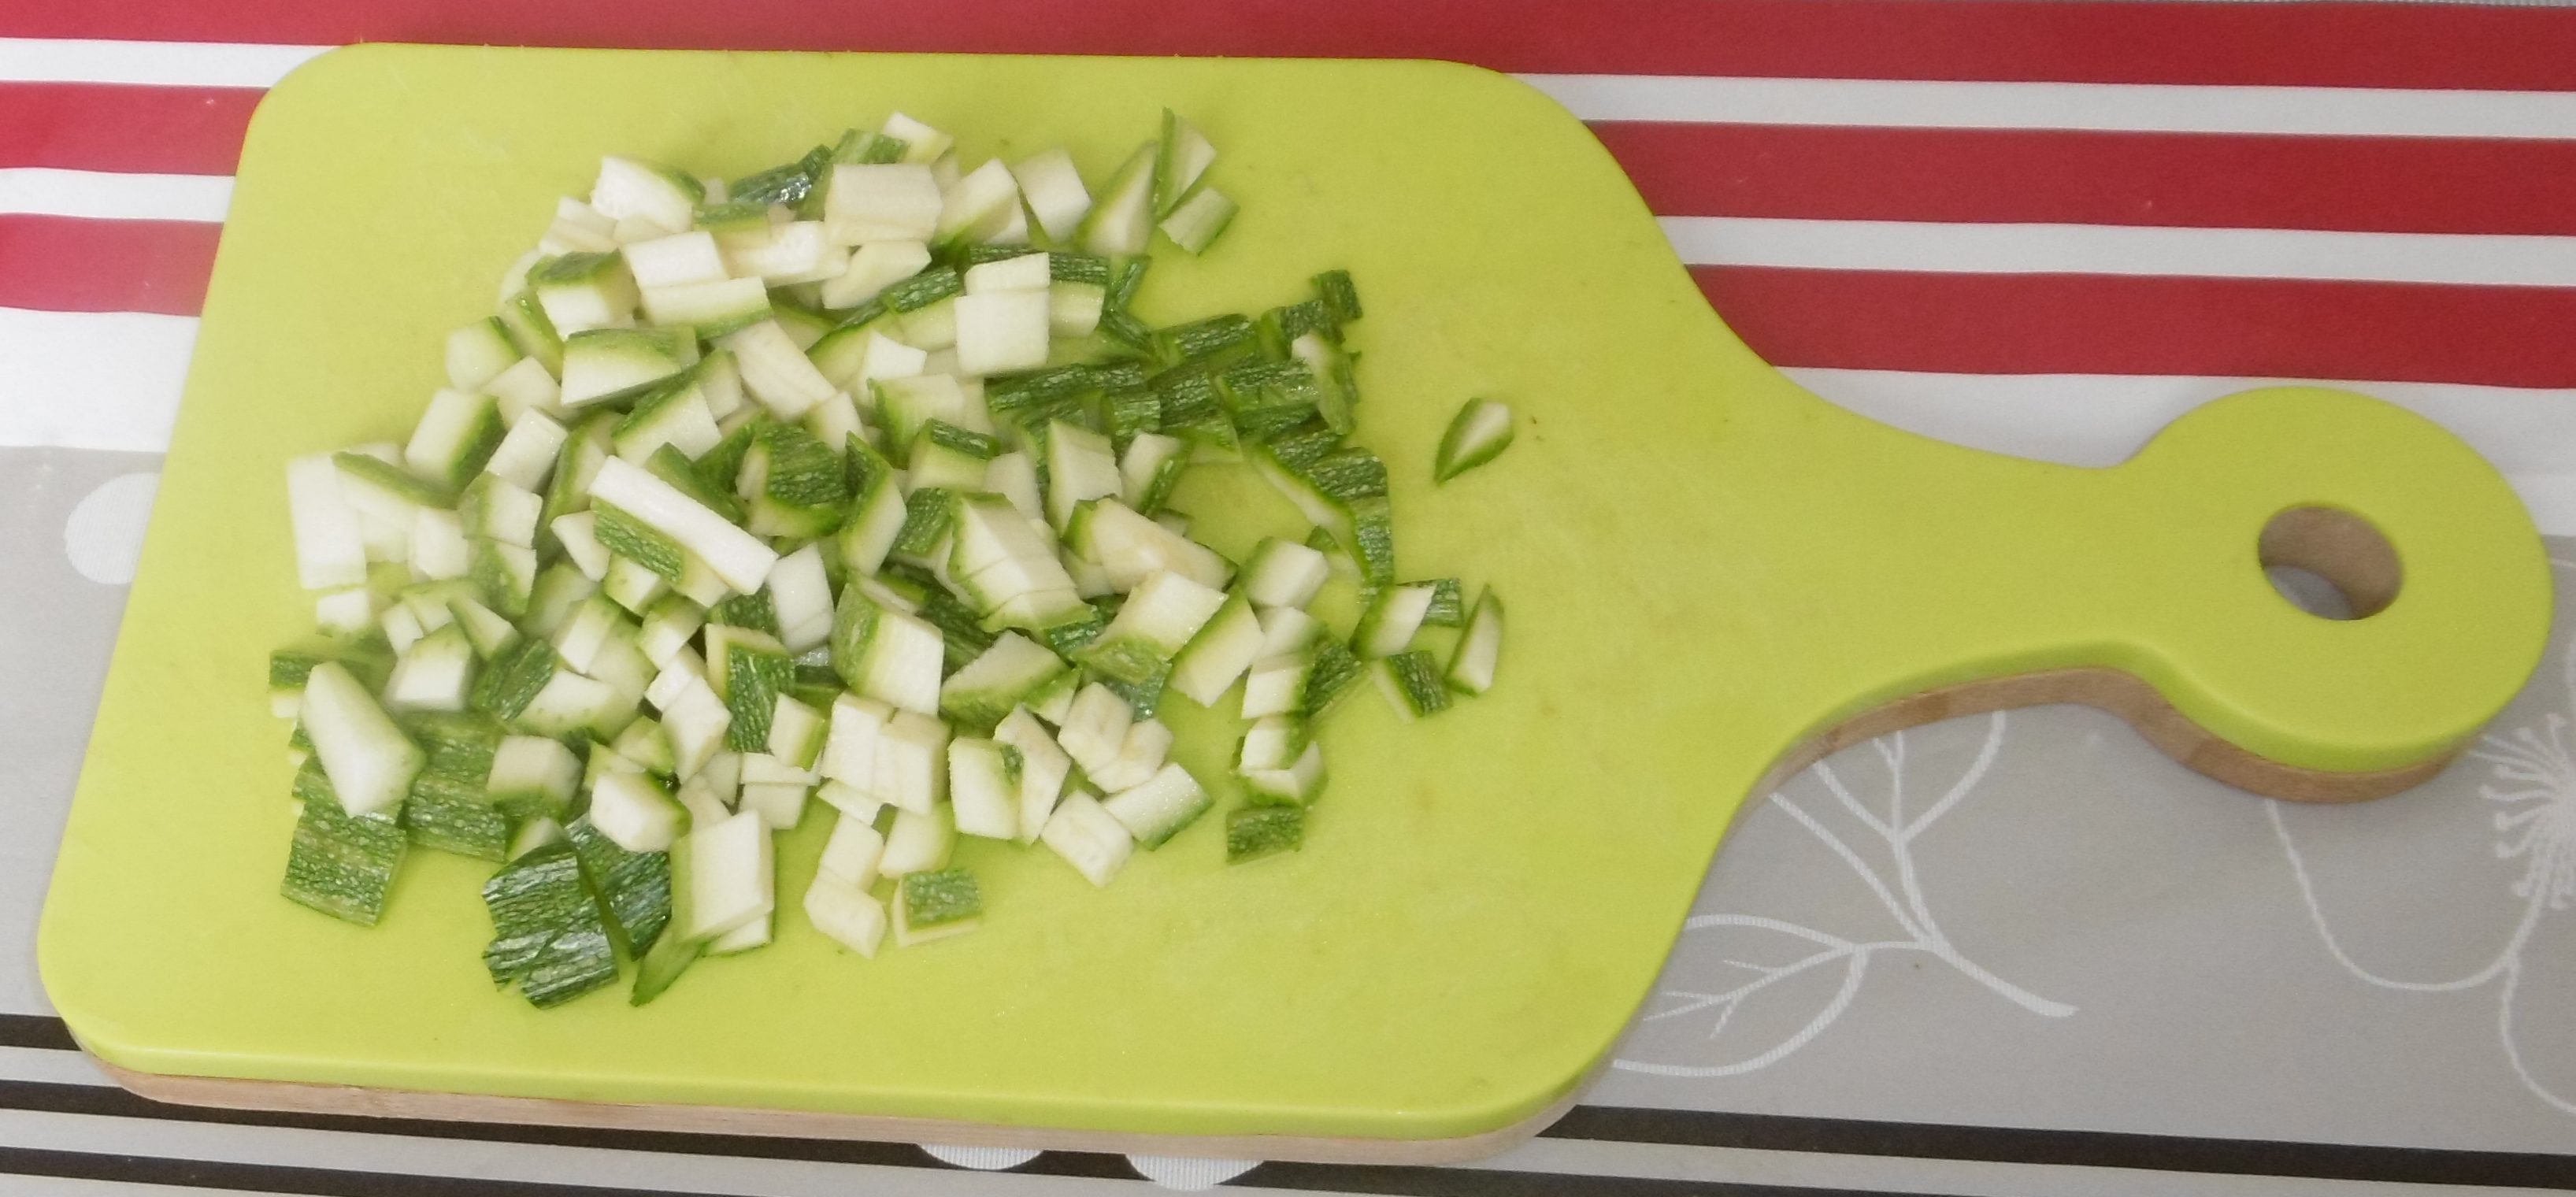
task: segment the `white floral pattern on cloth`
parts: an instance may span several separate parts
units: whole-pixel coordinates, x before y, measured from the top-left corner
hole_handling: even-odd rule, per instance
[[[2482,840],[2499,866],[2493,880],[2502,895],[2448,892],[2440,909],[2456,927],[2453,936],[2411,936],[2470,945],[2471,960],[2436,969],[2414,962],[2431,980],[2392,975],[2405,966],[2374,960],[2352,941],[2368,927],[2339,929],[2327,909],[2334,904],[2280,803],[2270,803],[2267,814],[2324,950],[2353,977],[2382,989],[2418,995],[2459,994],[2493,988],[2502,1061],[2531,1096],[2561,1112],[2576,1116],[2576,1029],[2568,1020],[2576,990],[2576,946],[2564,942],[2576,930],[2576,784],[2576,634],[2559,648],[2551,682],[2533,688],[2548,703],[2530,717],[2510,712],[2464,756],[2486,767],[2488,778],[2478,789],[2484,805],[2454,804],[2480,818],[2483,835],[2417,838],[2430,850],[2449,852]],[[2501,925],[2503,938],[2490,954],[2482,947]],[[2561,571],[2576,572],[2576,561],[2552,559]]]
[[[1893,952],[1926,954],[2010,1002],[2038,1015],[2061,1019],[2076,1007],[2026,991],[1968,959],[1944,932],[1926,897],[1915,853],[1916,839],[1970,796],[1997,761],[2008,723],[2005,712],[1989,715],[1985,738],[1969,766],[1933,801],[1908,815],[1907,734],[1894,733],[1847,752],[1874,752],[1888,776],[1883,809],[1862,800],[1828,759],[1807,772],[1867,834],[1868,857],[1784,788],[1769,795],[1766,803],[1791,817],[1851,870],[1895,924],[1895,937],[1856,939],[1764,915],[1732,912],[1696,915],[1685,923],[1684,934],[1727,937],[1718,957],[1740,977],[1739,983],[1712,990],[1667,988],[1655,995],[1666,1004],[1642,1014],[1640,1028],[1682,1019],[1694,1029],[1704,1017],[1708,1030],[1694,1043],[1674,1034],[1630,1038],[1627,1049],[1649,1048],[1663,1058],[1617,1057],[1612,1066],[1623,1071],[1671,1077],[1731,1077],[1768,1067],[1814,1041],[1839,1019],[1860,994],[1872,960]],[[1791,1025],[1784,1033],[1747,1035],[1768,1046],[1735,1050],[1727,1035],[1740,1013],[1758,1001],[1813,1010],[1803,1021],[1770,1019]],[[1885,857],[1885,871],[1869,857]]]

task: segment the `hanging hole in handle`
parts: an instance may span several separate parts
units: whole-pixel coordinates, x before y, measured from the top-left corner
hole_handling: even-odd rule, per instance
[[[2351,512],[2324,506],[2300,506],[2283,510],[2266,523],[2258,541],[2258,558],[2275,590],[2299,609],[2323,618],[2343,620],[2365,619],[2385,609],[2395,600],[2402,585],[2402,569],[2394,548],[2374,526]]]

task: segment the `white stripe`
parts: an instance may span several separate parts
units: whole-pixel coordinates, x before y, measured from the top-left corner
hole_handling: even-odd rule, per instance
[[[53,1048],[0,1047],[0,1077],[8,1080],[96,1087],[113,1087],[114,1082],[103,1073],[85,1052]]]
[[[1949,442],[1996,452],[2078,465],[2101,466],[2125,460],[2166,424],[2204,402],[2253,387],[2311,380],[2119,375],[1973,375],[1810,368],[1783,371],[1798,383],[1841,406],[1880,421]],[[2416,383],[2327,382],[2396,403],[2439,423],[2471,445],[2506,476],[2546,535],[2576,535],[2576,391]]]
[[[1807,125],[2576,139],[2576,92],[2558,92],[1746,78],[1535,74],[1521,76],[1583,119]]]
[[[159,453],[167,448],[197,324],[195,318],[137,313],[62,313],[0,308],[0,359],[11,366],[0,374],[0,447],[44,446]]]
[[[98,172],[41,168],[0,169],[0,213],[7,213],[116,219],[144,219],[219,223],[223,220],[234,182],[230,176]]]
[[[2576,237],[2358,232],[2059,224],[1956,223],[1712,217],[1662,217],[1657,220],[1683,261],[1695,264],[1996,274],[2053,273],[2388,281],[2449,284],[2576,286]]]
[[[97,83],[173,86],[268,88],[306,61],[332,47],[212,43],[0,38],[0,81]]]

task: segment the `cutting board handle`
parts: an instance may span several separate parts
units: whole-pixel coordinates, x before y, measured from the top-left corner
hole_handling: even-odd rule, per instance
[[[2037,593],[1927,594],[1927,603],[1986,605],[1979,618],[1925,621],[1937,644],[1904,667],[1941,679],[1841,718],[1799,746],[1772,771],[1774,781],[1837,748],[1902,727],[1963,714],[2050,702],[2078,702],[2115,712],[2183,765],[2242,788],[2293,801],[2349,801],[2401,791],[2437,773],[2522,686],[2544,651],[2552,604],[2547,558],[2526,510],[2491,466],[2441,427],[2389,403],[2329,388],[2279,387],[2237,393],[2188,412],[2118,467],[2019,477],[2006,468],[1959,492],[1979,501],[1924,519],[1927,529],[1949,521],[2010,545],[2009,552],[2048,554],[2054,582]],[[2309,571],[2341,592],[2352,618],[2311,615],[2276,590],[2265,571],[2284,566]],[[1958,634],[1946,661],[1937,643],[1942,628]],[[2016,624],[2042,630],[2017,638],[2000,630]],[[2023,510],[1970,510],[1993,503]],[[2033,577],[2027,557],[2012,567]]]

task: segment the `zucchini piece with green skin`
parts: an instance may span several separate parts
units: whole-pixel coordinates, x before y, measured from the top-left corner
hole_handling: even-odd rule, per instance
[[[489,539],[478,538],[469,542],[467,577],[479,591],[483,604],[502,616],[516,618],[525,614],[533,595],[537,572],[537,556],[533,549]]]
[[[1346,324],[1362,317],[1362,308],[1351,277],[1347,270],[1337,269],[1317,274],[1311,281],[1318,297],[1331,313],[1336,324]]]
[[[459,493],[457,512],[462,531],[470,537],[487,538],[524,548],[532,548],[543,507],[542,497],[497,475],[486,473],[475,476]]]
[[[828,197],[833,167],[845,165],[883,165],[903,162],[907,147],[902,139],[884,133],[847,129],[832,147],[818,147],[797,164],[811,175],[807,187],[794,198],[772,201],[794,205],[801,219],[821,219],[829,209]]]
[[[1100,400],[1104,424],[1113,448],[1122,455],[1131,450],[1133,443],[1139,436],[1159,432],[1162,424],[1162,396],[1148,386],[1136,385],[1105,391]]]
[[[618,755],[643,767],[648,773],[665,778],[673,777],[676,770],[676,759],[672,743],[659,722],[649,717],[640,717],[617,736],[609,748]]]
[[[1067,715],[1083,681],[1080,671],[1070,670],[1055,680],[1026,696],[1023,701],[1032,713],[1051,724],[1060,723]]]
[[[537,362],[551,376],[559,376],[562,369],[563,338],[546,314],[534,290],[530,288],[521,290],[503,301],[495,318],[500,320],[516,348],[526,357]]]
[[[943,205],[939,182],[927,165],[919,163],[836,163],[819,182],[819,197],[810,193],[803,207],[809,210],[819,207],[830,240],[836,244],[859,245],[880,241],[930,241],[935,233]]]
[[[835,449],[795,424],[765,424],[750,446],[736,484],[746,501],[748,530],[755,536],[805,538],[825,536],[836,530],[849,500],[843,458]]]
[[[685,329],[599,328],[573,334],[565,340],[561,403],[569,409],[598,404],[616,405],[641,397],[659,385],[680,376],[698,360],[695,336]]]
[[[1256,805],[1239,808],[1228,815],[1226,827],[1226,858],[1228,864],[1240,864],[1279,853],[1298,851],[1302,846],[1305,811],[1298,805]]]
[[[655,936],[649,949],[642,954],[629,1000],[631,1006],[648,1004],[666,990],[703,953],[704,941],[684,933],[693,921],[690,837],[682,836],[665,855],[670,889],[670,907],[663,933]]]
[[[1148,717],[1133,719],[1116,755],[1099,769],[1086,768],[1088,782],[1104,790],[1121,791],[1145,783],[1166,763],[1175,735],[1167,725]]]
[[[892,555],[912,563],[926,563],[950,535],[953,513],[948,492],[937,488],[915,489],[905,497],[906,515],[889,550]]]
[[[603,773],[593,781],[590,808],[585,817],[601,834],[628,852],[653,853],[664,851],[689,826],[686,810],[659,782],[640,770],[629,772],[622,768]]]
[[[391,662],[378,653],[353,646],[335,646],[313,650],[274,650],[270,657],[268,677],[272,714],[279,718],[294,719],[298,716],[303,688],[313,668],[325,662],[338,662],[371,691],[382,686],[392,666]]]
[[[781,317],[788,309],[778,307],[770,320],[752,323],[724,336],[722,343],[731,353],[745,389],[780,420],[800,420],[813,406],[831,397],[836,388],[806,357],[806,346],[790,333]],[[815,337],[819,338],[824,330],[816,330]],[[821,321],[828,330],[827,317]]]
[[[1251,321],[1240,314],[1227,313],[1157,330],[1153,336],[1158,358],[1168,365],[1177,366],[1210,361],[1223,362],[1258,349],[1258,335]]]
[[[532,589],[528,611],[520,620],[521,626],[533,637],[550,637],[572,610],[596,592],[597,584],[569,562],[557,561],[542,571]]]
[[[1081,651],[1077,661],[1095,673],[1133,685],[1161,676],[1168,677],[1172,659],[1225,606],[1227,595],[1175,573],[1158,571],[1148,575],[1137,587],[1101,636]]]
[[[566,363],[559,375],[570,374],[570,343],[583,332],[631,327],[639,295],[619,253],[600,253],[576,252],[545,259],[531,267],[526,281],[549,324],[566,340]],[[566,404],[576,402],[567,395]]]
[[[505,721],[516,720],[552,679],[561,664],[551,644],[543,638],[531,636],[487,667],[478,677],[469,698],[469,705],[474,709],[488,712]]]
[[[1515,429],[1508,406],[1486,399],[1471,399],[1459,411],[1446,430],[1438,447],[1433,470],[1435,483],[1444,483],[1499,456],[1513,442]]]
[[[1258,659],[1247,671],[1241,713],[1247,720],[1298,714],[1309,710],[1310,688],[1317,660],[1315,652],[1295,651]]]
[[[876,407],[889,450],[907,453],[921,429],[934,419],[980,431],[979,413],[973,410],[954,376],[943,374],[928,374],[909,377],[874,379],[870,384],[876,397]]]
[[[1121,260],[1108,280],[1105,301],[1110,310],[1123,312],[1129,308],[1151,266],[1151,258],[1136,256]]]
[[[835,385],[859,395],[869,394],[867,384],[877,379],[919,376],[927,363],[928,353],[896,338],[898,321],[872,299],[841,324],[825,334],[807,352],[817,371]]]
[[[1409,648],[1436,599],[1438,588],[1435,583],[1416,583],[1390,587],[1380,590],[1359,619],[1352,638],[1352,646],[1363,658],[1379,658],[1392,656]]]
[[[301,808],[280,892],[292,902],[360,926],[374,926],[381,917],[389,887],[405,852],[407,839],[395,811],[379,809],[358,816],[348,813],[317,759],[304,762],[293,787]]]
[[[646,954],[668,926],[673,914],[673,878],[667,851],[631,852],[618,845],[583,817],[565,826],[565,834],[592,889],[608,912],[608,926],[630,957]]]
[[[733,718],[727,733],[727,747],[736,752],[764,752],[778,696],[792,686],[794,669],[790,656],[777,638],[753,629],[710,623],[704,630],[709,683]]]
[[[833,147],[817,146],[798,160],[765,169],[734,180],[729,189],[730,201],[715,208],[701,206],[697,211],[697,227],[722,227],[721,221],[711,222],[709,213],[742,208],[766,224],[768,204],[795,205],[809,194],[817,178],[833,159]]]
[[[1444,683],[1439,665],[1428,651],[1412,650],[1381,658],[1369,664],[1370,671],[1389,703],[1406,722],[1441,712],[1450,705],[1450,695]]]
[[[1018,749],[987,738],[961,737],[950,740],[946,753],[951,810],[959,834],[1015,841],[1019,830],[1018,804],[1023,762]]]
[[[1260,619],[1246,591],[1238,589],[1225,596],[1223,606],[1204,624],[1173,660],[1169,686],[1203,707],[1210,707],[1245,674],[1259,656],[1264,640]]]
[[[813,770],[820,755],[829,727],[823,715],[807,704],[783,692],[774,703],[766,745],[767,754],[802,769]]]
[[[556,672],[512,722],[514,729],[542,735],[566,737],[584,734],[611,739],[634,717],[639,700],[606,683],[567,670]]]
[[[593,534],[601,545],[618,559],[631,562],[666,580],[678,580],[685,571],[685,552],[678,543],[620,508],[603,501],[593,503]]]
[[[815,929],[842,946],[872,959],[890,926],[885,909],[865,888],[829,873],[818,873],[808,888],[801,907]],[[875,832],[862,828],[871,836]]]
[[[778,555],[771,547],[638,466],[612,458],[603,462],[591,488],[595,500],[612,504],[678,543],[688,553],[704,561],[722,582],[736,591],[752,591],[764,582]]]
[[[427,750],[428,762],[414,780],[399,817],[412,843],[466,857],[502,861],[510,835],[510,819],[491,802],[485,787],[503,733],[498,722],[483,714],[429,716],[412,722],[413,735]]]
[[[507,432],[494,399],[488,395],[444,388],[434,394],[405,447],[404,462],[411,470],[451,493],[462,488],[483,470]]]
[[[1266,538],[1258,544],[1242,569],[1242,587],[1254,603],[1264,607],[1304,609],[1330,577],[1330,566],[1323,551],[1279,538]]]
[[[364,516],[410,529],[421,511],[442,511],[453,505],[454,493],[375,456],[357,452],[339,452],[332,456],[342,498]]]
[[[730,484],[719,488],[700,472],[690,456],[673,444],[663,444],[642,462],[647,471],[691,499],[729,520],[738,522],[745,515],[740,502],[731,492]],[[746,428],[744,441],[747,447],[750,429]]]
[[[606,925],[582,882],[579,860],[569,844],[559,843],[536,849],[508,864],[484,885],[483,897],[495,925],[495,937],[485,951],[486,966],[499,984],[519,983],[523,997],[539,1008],[554,1007],[615,981],[617,971],[613,945]]]
[[[405,798],[414,777],[427,762],[427,755],[402,732],[377,701],[346,667],[336,662],[322,662],[312,667],[307,676],[300,716],[301,725],[313,742],[315,753],[349,815],[391,810]]]
[[[1296,361],[1275,362],[1256,358],[1239,362],[1217,375],[1218,395],[1241,438],[1253,441],[1269,441],[1304,426],[1318,418],[1321,391],[1309,369]]]
[[[905,874],[900,883],[894,908],[893,931],[897,946],[908,947],[972,931],[979,925],[982,909],[980,890],[972,874],[963,869],[954,868]]]
[[[1181,207],[1217,157],[1217,151],[1205,136],[1187,120],[1166,107],[1163,113],[1160,139],[1154,171],[1153,213],[1157,216],[1169,216]]]
[[[798,302],[792,294],[784,290],[771,292],[771,317],[769,321],[785,339],[785,343],[800,353],[808,352],[838,324],[831,314]],[[775,344],[775,339],[763,334],[756,334],[757,338]]]
[[[635,399],[633,406],[611,431],[611,449],[619,458],[643,465],[659,450],[668,446],[691,458],[712,450],[723,438],[694,368],[649,387]]]
[[[1091,336],[1097,329],[1105,310],[1105,289],[1101,284],[1057,281],[1050,284],[1047,293],[1048,326],[1051,336],[1061,339],[1078,339]]]
[[[1119,495],[1122,481],[1109,438],[1086,427],[1056,420],[1046,425],[1046,500],[1049,519],[1059,530],[1068,528],[1078,506],[1090,500]]]
[[[984,652],[949,677],[940,688],[940,713],[964,728],[989,729],[1004,720],[1027,697],[1070,671],[1070,667],[1049,650],[1013,631],[999,635]]]
[[[910,513],[890,462],[869,446],[863,437],[847,437],[848,484],[853,497],[835,538],[844,568],[858,575],[876,574],[903,531]]]
[[[641,303],[646,317],[660,326],[692,328],[699,336],[714,338],[774,317],[769,293],[759,277],[745,277],[641,288]]]
[[[1445,682],[1452,691],[1469,695],[1481,695],[1490,691],[1496,672],[1504,627],[1504,613],[1501,601],[1488,586],[1479,596],[1455,648],[1445,675]]]
[[[1116,500],[1105,498],[1080,504],[1064,530],[1064,543],[1074,554],[1103,568],[1114,591],[1131,591],[1157,570],[1177,574],[1213,591],[1227,586],[1234,571],[1231,565],[1216,553],[1159,525]]]
[[[953,245],[967,240],[990,241],[1003,236],[1013,221],[1022,219],[1018,183],[1006,164],[993,158],[944,189],[942,209],[932,237],[935,243]]]
[[[1176,246],[1193,255],[1203,254],[1228,227],[1239,211],[1239,204],[1212,186],[1202,186],[1163,219],[1158,227]]]
[[[1055,809],[1074,765],[1042,722],[1026,707],[1016,707],[993,728],[993,740],[1019,753],[1019,788],[1015,799],[1017,823],[1016,839],[1024,845],[1038,840]],[[1070,670],[1056,675],[1060,679],[1072,678]]]
[[[747,924],[764,921],[775,906],[775,863],[772,831],[755,812],[743,811],[717,824],[690,832],[686,853],[690,876],[690,922],[678,926],[676,933],[701,942],[712,941]]]
[[[1101,806],[1133,835],[1137,843],[1148,850],[1156,849],[1211,808],[1214,800],[1188,771],[1176,763],[1167,763],[1147,782],[1107,797]]]
[[[1152,344],[1152,328],[1129,312],[1113,308],[1105,308],[1097,322],[1095,333],[1110,344],[1138,354],[1150,352]]]
[[[505,817],[517,823],[539,818],[562,819],[569,814],[581,779],[582,761],[559,741],[541,736],[509,735],[498,742],[483,784],[488,803]]]
[[[612,220],[640,219],[675,232],[689,227],[697,204],[705,198],[704,184],[685,172],[658,164],[611,155],[603,157],[589,201],[591,207]]]
[[[821,299],[825,309],[848,310],[874,305],[882,312],[879,301],[884,291],[929,267],[933,258],[927,244],[916,240],[889,240],[866,243],[857,247],[842,275],[823,284]],[[865,324],[869,318],[864,312],[855,312],[842,323],[846,327]]]
[[[946,649],[940,630],[923,619],[881,606],[852,586],[841,597],[830,642],[832,667],[855,692],[907,711],[936,715]]]
[[[589,509],[591,488],[601,467],[611,457],[610,444],[618,413],[604,410],[587,413],[570,425],[559,449],[544,496],[539,525],[550,535],[557,519]]]
[[[1308,806],[1319,796],[1327,780],[1320,744],[1309,741],[1293,760],[1282,767],[1240,770],[1240,775],[1245,787],[1248,802],[1257,805]]]
[[[1154,177],[1160,143],[1147,142],[1131,153],[1104,184],[1091,211],[1080,227],[1078,242],[1083,252],[1098,256],[1127,256],[1145,253],[1153,226]]]
[[[767,420],[765,411],[753,410],[752,418],[733,426],[714,447],[690,462],[699,482],[699,488],[680,487],[684,493],[696,495],[703,491],[725,494],[726,506],[708,505],[729,520],[739,522],[742,510],[734,496],[743,462],[751,443]]]
[[[1295,339],[1290,348],[1291,357],[1305,365],[1317,380],[1319,417],[1334,433],[1346,435],[1354,429],[1359,395],[1355,378],[1356,356],[1348,353],[1318,332],[1309,332]]]
[[[1272,308],[1254,321],[1264,355],[1274,359],[1284,359],[1292,356],[1294,344],[1306,335],[1319,334],[1329,343],[1338,339],[1339,330],[1328,307],[1318,298]]]
[[[1162,511],[1190,463],[1189,445],[1179,439],[1154,432],[1136,434],[1130,442],[1120,465],[1122,501],[1140,514],[1152,516]]]
[[[1202,456],[1227,460],[1240,453],[1240,437],[1224,410],[1213,379],[1199,373],[1156,383],[1156,389],[1162,408],[1161,431],[1189,440]]]
[[[982,491],[989,462],[1002,451],[998,438],[957,427],[942,420],[932,419],[914,437],[909,452],[911,485],[916,488],[937,488],[952,491]]]
[[[481,390],[486,383],[523,358],[508,330],[497,318],[487,317],[452,331],[445,342],[445,367],[450,386],[460,391],[472,392]]]
[[[1367,665],[1342,642],[1328,639],[1318,644],[1314,651],[1306,685],[1304,709],[1310,718],[1320,718],[1334,708],[1367,670]]]

